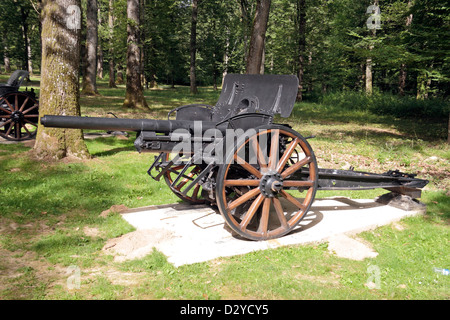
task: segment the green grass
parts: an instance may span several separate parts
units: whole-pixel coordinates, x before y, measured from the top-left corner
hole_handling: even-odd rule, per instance
[[[327,250],[327,243],[272,249],[175,268],[157,249],[142,259],[119,263],[101,251],[106,241],[135,230],[115,212],[101,218],[101,213],[114,205],[124,205],[129,208],[180,202],[163,181],[157,182],[145,174],[155,155],[134,152],[133,139],[101,138],[85,141],[94,159],[82,161],[45,162],[34,160],[29,153],[30,148],[22,144],[0,145],[0,286],[0,299],[383,299],[430,299],[445,300],[450,298],[449,278],[433,272],[433,267],[449,267],[450,257],[448,252],[450,203],[448,192],[450,151],[442,136],[447,123],[436,121],[432,129],[423,121],[374,114],[369,110],[352,110],[323,102],[306,102],[296,105],[292,117],[276,121],[290,124],[304,136],[317,135],[310,142],[316,154],[320,168],[339,168],[354,166],[356,170],[379,172],[395,169],[413,173],[430,180],[421,199],[427,206],[427,215],[405,219],[394,225],[388,225],[359,235],[379,253],[376,258],[354,261],[338,257]],[[192,96],[186,87],[150,89],[144,93],[153,110],[148,114],[122,109],[124,88],[108,89],[106,81],[99,81],[99,97],[81,97],[83,115],[105,115],[111,111],[120,116],[165,118],[167,112],[177,106],[192,103],[214,104],[219,94],[211,88],[200,88],[200,95]],[[383,190],[364,191],[320,191],[316,197],[346,196],[353,198],[373,198],[382,194]],[[67,289],[67,271],[72,265],[81,270],[80,289]],[[380,273],[380,289],[370,289],[367,285],[374,266]]]

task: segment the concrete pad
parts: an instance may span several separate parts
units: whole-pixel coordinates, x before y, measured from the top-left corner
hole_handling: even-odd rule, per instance
[[[329,241],[332,247],[336,243],[341,243],[341,247],[352,247],[356,250],[367,250],[355,258],[375,257],[376,253],[359,245],[354,240],[341,236],[357,233],[391,223],[407,216],[415,215],[424,211],[407,211],[387,205],[383,205],[372,200],[353,200],[346,198],[336,198],[316,199],[311,209],[296,229],[286,236],[277,239],[264,241],[252,241],[244,239],[233,233],[224,221],[221,215],[209,206],[180,204],[157,206],[134,209],[122,214],[123,218],[137,229],[136,231],[118,238],[109,240],[104,249],[115,256],[115,261],[121,261],[143,257],[155,248],[167,256],[169,262],[177,266],[206,261],[220,257],[244,254],[253,251],[290,245]],[[339,250],[335,248],[334,253],[340,254]],[[350,258],[355,257],[354,251]]]

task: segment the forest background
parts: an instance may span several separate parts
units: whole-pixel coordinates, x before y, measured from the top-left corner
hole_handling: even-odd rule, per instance
[[[300,99],[313,99],[330,92],[346,91],[389,94],[424,99],[448,99],[450,88],[449,48],[450,42],[449,5],[443,0],[364,0],[360,1],[342,0],[272,0],[265,39],[261,73],[300,75]],[[151,88],[159,84],[190,85],[191,51],[195,45],[195,85],[219,87],[225,73],[245,73],[255,12],[259,1],[243,0],[226,1],[212,0],[140,0],[139,45],[144,87]],[[32,74],[39,74],[41,63],[41,47],[40,0],[7,0],[0,3],[0,28],[2,32],[0,54],[3,58],[3,72],[17,68],[28,70]],[[127,61],[127,0],[92,0],[90,4],[95,3],[98,41],[96,59],[96,76],[102,78],[112,76],[111,86],[123,79]],[[93,6],[82,0],[82,48],[80,74],[85,77],[87,61],[86,38],[87,32],[86,21]],[[429,111],[437,117],[447,116],[446,107],[439,103],[440,107]],[[196,7],[196,28],[193,29],[193,3]],[[192,43],[192,32],[196,33],[196,42]]]

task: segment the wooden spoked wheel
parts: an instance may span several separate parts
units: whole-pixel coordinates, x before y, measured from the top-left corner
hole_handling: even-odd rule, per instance
[[[253,240],[266,240],[280,237],[292,231],[304,217],[312,205],[317,188],[318,176],[318,166],[313,152],[307,140],[292,129],[279,125],[273,125],[265,128],[258,128],[254,135],[240,138],[233,151],[227,154],[226,161],[219,170],[216,189],[217,204],[221,213],[229,226],[237,233],[243,237]]]
[[[200,173],[202,168],[198,165],[194,164],[188,168],[182,177],[172,186],[172,184],[185,166],[186,160],[181,163],[174,163],[167,171],[164,175],[164,178],[170,189],[181,199],[189,203],[194,204],[202,204],[206,202],[202,195],[202,187],[198,183],[194,186],[185,194],[182,193],[196,177]],[[171,154],[166,153],[164,157],[166,162],[170,160]]]
[[[17,92],[3,95],[0,99],[0,134],[4,139],[19,141],[29,139],[34,137],[37,131],[39,114],[38,107],[38,103],[35,98],[25,93]]]

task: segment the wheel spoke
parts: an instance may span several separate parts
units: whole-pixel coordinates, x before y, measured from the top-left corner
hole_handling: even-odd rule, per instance
[[[183,169],[185,165],[179,165],[181,166],[176,166],[172,167],[167,170],[167,173],[170,173],[168,172],[176,174],[178,176],[180,172],[181,171],[176,171],[182,169]]]
[[[247,192],[229,204],[228,207],[229,210],[232,210],[241,205],[250,199],[254,197],[260,193],[259,187],[257,187]]]
[[[201,185],[197,184],[194,189],[192,197],[194,200],[198,200],[198,195],[200,187],[200,186]]]
[[[23,112],[24,115],[38,107],[37,103],[36,105],[35,103],[33,106]]]
[[[181,189],[188,181],[192,181],[195,179],[192,179],[194,176],[198,171],[196,170],[197,168],[193,170],[188,174],[187,173],[187,177],[184,178],[175,188],[180,191],[181,191]]]
[[[287,161],[288,161],[299,142],[299,141],[298,137],[291,142],[289,146],[284,153],[279,162],[276,168],[276,171],[280,173],[281,171],[284,167]]]
[[[17,122],[15,125],[15,137],[16,139],[20,139],[21,135],[21,127],[20,123]]]
[[[185,194],[180,190],[187,185],[191,186],[188,184],[193,182],[201,169],[199,166],[190,164],[186,171],[180,178],[177,185],[172,185],[175,180],[174,178],[178,177],[181,171],[189,162],[183,162],[182,158],[177,156],[178,157],[173,158],[171,162],[169,153],[165,153],[163,158],[166,166],[168,165],[170,166],[164,174],[164,179],[167,184],[174,194],[184,201],[188,202],[192,204],[198,204],[206,202],[202,197],[201,189],[201,185],[197,183],[191,187],[192,191],[189,191]],[[176,161],[172,161],[176,159],[178,158]]]
[[[305,210],[305,206],[298,201],[298,200],[288,193],[286,191],[282,190],[280,192],[283,197],[290,202],[300,209],[303,210]]]
[[[5,132],[6,136],[9,136],[12,129],[14,125],[15,124],[11,124],[8,129],[6,133]]]
[[[2,124],[2,127],[4,127],[8,124],[12,122],[12,119],[10,119],[8,120]]]
[[[288,224],[286,218],[284,214],[284,211],[278,198],[272,198],[273,204],[279,220],[281,224],[281,225],[284,229],[288,228]]]
[[[234,180],[232,179],[228,179],[230,180],[225,180],[224,183],[225,186],[259,186],[260,182],[260,180],[252,179],[238,179]]]
[[[244,230],[245,230],[254,215],[264,199],[264,196],[261,194],[255,199],[242,220],[240,224],[241,229]]]
[[[304,166],[312,161],[312,158],[309,156],[297,162],[293,165],[291,166],[281,173],[281,175],[283,179],[289,176],[293,173],[300,169],[300,168]]]
[[[7,104],[11,110],[10,114],[11,113],[15,111],[15,110],[14,106],[10,104],[10,102],[6,99],[3,100],[7,103]]]
[[[236,154],[234,158],[237,163],[250,173],[257,177],[257,178],[261,178],[262,176],[261,172],[259,171],[254,167]]]
[[[26,119],[22,119],[25,120],[23,121],[30,124],[36,127],[38,127],[38,125],[37,124],[30,121]]]
[[[272,135],[269,160],[269,170],[275,170],[275,167],[277,162],[279,147],[279,131],[280,130],[276,129],[271,131]]]
[[[258,231],[259,232],[264,236],[266,236],[268,231],[268,226],[270,207],[271,202],[270,198],[265,198],[264,200],[261,217],[260,220]]]
[[[28,134],[28,135],[32,135],[32,134],[28,129],[25,124],[23,127]]]
[[[256,155],[259,166],[260,164],[261,171],[265,171],[267,168],[267,162],[258,142],[257,137],[258,136],[252,136],[251,138],[253,149]]]
[[[0,111],[1,109],[4,113],[5,112],[9,114],[12,114],[12,112],[8,110],[3,108],[4,107],[0,107]],[[0,103],[1,105],[1,101]]]
[[[30,97],[28,95],[27,97],[22,104],[22,105],[19,110],[22,112],[26,105]]]

